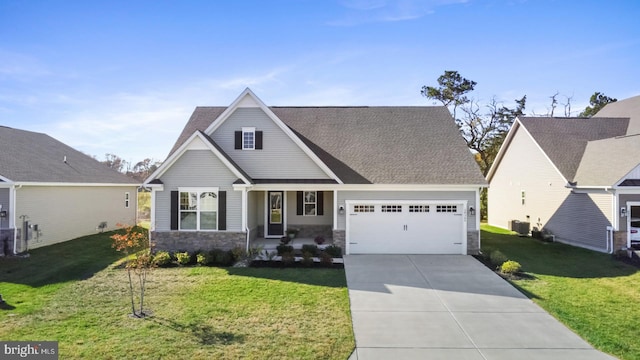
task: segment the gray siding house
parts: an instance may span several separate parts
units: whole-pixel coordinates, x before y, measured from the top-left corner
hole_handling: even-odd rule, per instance
[[[488,195],[488,220],[490,225],[508,228],[513,220],[527,222],[533,227],[550,231],[558,241],[602,252],[612,252],[619,249],[633,247],[630,223],[640,219],[640,95],[629,99],[608,104],[593,118],[555,118],[523,117],[516,119],[487,177],[490,184]]]
[[[320,236],[342,248],[345,253],[442,253],[465,254],[478,252],[480,243],[479,228],[479,190],[487,185],[446,107],[268,107],[247,88],[229,107],[197,107],[162,165],[144,182],[152,191],[151,241],[158,249],[177,250],[204,250],[212,248],[254,247],[265,239],[280,239],[289,228],[299,230],[297,238],[310,239]]]
[[[117,223],[134,224],[136,220],[137,194],[138,182],[109,168],[92,158],[68,146],[45,134],[21,130],[0,126],[0,254],[11,254],[20,253],[30,249],[53,244],[102,231],[115,229]]]

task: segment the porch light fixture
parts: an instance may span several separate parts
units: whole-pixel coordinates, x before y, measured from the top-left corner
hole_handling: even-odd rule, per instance
[[[343,215],[345,211],[345,209],[344,205],[339,205],[338,211],[340,215]]]
[[[620,216],[622,217],[626,217],[627,211],[626,212],[626,207],[621,207],[620,210]]]
[[[474,207],[472,206],[470,206],[469,209],[469,214],[473,216],[475,215],[475,211],[476,212]]]

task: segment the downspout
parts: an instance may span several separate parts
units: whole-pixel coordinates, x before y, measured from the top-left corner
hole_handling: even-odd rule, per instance
[[[607,226],[606,228],[607,232],[606,247],[606,251],[608,254],[612,254],[614,249],[613,232],[613,227],[611,226]]]
[[[250,245],[250,230],[248,226],[248,193],[250,190],[246,189],[248,188],[243,188],[242,193],[242,217],[244,228],[246,232],[246,248],[245,250],[247,254],[249,253]]]
[[[17,242],[16,219],[16,203],[17,189],[23,188],[22,187],[21,183],[20,185],[16,185],[12,186],[12,196],[10,195],[10,208],[12,212],[13,224],[13,233],[14,237],[13,254],[17,256]]]

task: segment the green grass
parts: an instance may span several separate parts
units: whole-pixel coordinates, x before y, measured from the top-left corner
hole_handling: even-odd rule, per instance
[[[515,285],[542,307],[598,349],[625,360],[640,359],[640,272],[637,268],[618,261],[609,255],[556,243],[545,243],[534,239],[519,237],[506,230],[483,225],[482,230],[482,252],[487,253],[493,249],[500,250],[511,260],[519,261],[523,270],[533,279],[512,281]]]
[[[29,259],[0,259],[0,288],[9,306],[0,311],[0,340],[59,340],[61,358],[70,359],[98,358],[102,359],[145,358],[232,359],[347,359],[354,346],[344,271],[329,269],[216,268],[206,267],[154,269],[150,275],[147,293],[147,306],[154,314],[146,319],[132,319],[130,313],[126,272],[113,266],[120,257],[110,246],[109,233],[84,238],[32,251]]]

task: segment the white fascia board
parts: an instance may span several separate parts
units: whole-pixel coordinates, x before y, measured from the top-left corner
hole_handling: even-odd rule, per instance
[[[189,148],[190,144],[197,138],[201,140],[204,144],[233,174],[247,183],[251,182],[232,164],[227,160],[228,159],[217,150],[200,132],[196,131],[155,171],[152,175],[147,178],[143,184],[145,186],[152,186],[154,185],[147,183],[162,176]]]
[[[575,193],[588,193],[596,191],[607,192],[611,191],[613,188],[610,186],[565,186],[570,189]]]
[[[258,184],[250,185],[251,190],[256,191],[282,190],[285,191],[469,191],[476,192],[481,187],[486,187],[486,185],[470,184],[472,185],[434,185],[396,184],[291,184],[285,183],[283,184]]]
[[[141,186],[141,184],[131,183],[132,184],[122,183],[77,183],[55,182],[16,182],[15,185],[20,187],[25,186],[32,186],[55,187],[135,187],[137,188]]]
[[[615,189],[617,194],[640,194],[640,188],[638,187],[619,187]]]
[[[501,160],[504,155],[504,153],[509,146],[512,139],[514,137],[517,130],[521,125],[521,124],[517,116],[514,122],[500,148],[487,174],[486,179],[489,183]]]
[[[635,166],[620,179],[619,180],[615,182],[614,187],[617,187],[628,178],[629,178],[631,174],[637,172],[640,168],[640,164],[639,164]]]
[[[7,183],[13,183],[13,181],[1,175],[0,176],[0,181],[1,179],[0,185],[4,183],[6,184]]]
[[[240,107],[246,96],[249,96],[268,117],[315,163],[327,176],[341,184],[343,183],[332,170],[313,153],[293,132],[290,128],[271,111],[267,105],[263,102],[247,87],[218,118],[203,132],[210,136],[223,123],[224,123],[235,110]]]

